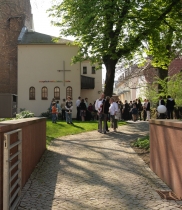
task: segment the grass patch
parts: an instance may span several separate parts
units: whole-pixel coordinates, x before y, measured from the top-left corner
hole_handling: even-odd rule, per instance
[[[132,146],[141,148],[147,150],[151,149],[150,148],[150,145],[149,136],[144,136],[146,137],[138,138],[133,144],[132,142]]]
[[[62,137],[62,136],[78,134],[84,132],[90,131],[97,130],[98,126],[98,122],[96,121],[83,121],[85,122],[79,121],[73,121],[74,125],[68,124],[64,121],[59,121],[55,124],[56,123],[52,123],[52,121],[48,119],[46,123],[46,144],[49,145],[52,140],[58,137]],[[128,124],[125,122],[120,121],[118,124],[119,126]],[[110,123],[108,123],[109,128],[110,127]]]

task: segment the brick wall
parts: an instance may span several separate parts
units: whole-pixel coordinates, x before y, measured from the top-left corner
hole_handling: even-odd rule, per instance
[[[46,149],[46,118],[28,118],[24,119],[16,120],[0,122],[0,209],[3,209],[3,166],[4,144],[4,133],[12,131],[18,129],[22,129],[22,187],[23,187],[29,178],[39,161],[42,155]]]
[[[180,199],[182,199],[182,181],[181,176],[182,178],[182,163],[181,165],[182,159],[182,143],[181,139],[182,133],[182,122],[181,122],[177,120],[171,120],[167,119],[169,120],[151,120],[149,121],[150,133],[150,167],[153,172],[162,180],[166,183],[177,196]]]
[[[32,23],[32,19],[30,1],[28,0],[14,0],[8,1],[0,0],[0,12],[1,10],[0,19],[0,44],[1,42],[0,49],[0,93],[8,93],[17,94],[17,49],[18,37],[22,28],[25,24],[30,28]]]
[[[168,75],[171,76],[175,74],[180,72],[182,69],[182,58],[176,58],[176,59],[172,61],[168,69]]]

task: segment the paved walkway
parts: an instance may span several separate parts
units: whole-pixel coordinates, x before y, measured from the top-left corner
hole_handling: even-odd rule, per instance
[[[161,199],[155,190],[169,190],[167,186],[155,175],[133,150],[130,146],[130,142],[138,137],[148,134],[148,122],[139,122],[137,123],[132,123],[128,125],[119,127],[118,133],[111,132],[107,135],[99,133],[95,131],[74,135],[59,138],[54,140],[52,144],[43,156],[40,162],[23,190],[23,194],[18,210],[24,209],[49,210],[95,210],[99,209],[104,210],[136,210],[153,209],[155,210],[182,209],[182,202],[168,201]]]

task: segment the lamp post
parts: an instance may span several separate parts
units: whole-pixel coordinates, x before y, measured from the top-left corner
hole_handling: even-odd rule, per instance
[[[160,104],[157,108],[157,110],[160,115],[159,114],[160,119],[165,119],[165,114],[167,110],[166,107],[167,106],[161,105]]]

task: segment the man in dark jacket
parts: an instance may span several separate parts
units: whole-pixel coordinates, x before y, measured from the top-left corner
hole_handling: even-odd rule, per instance
[[[168,95],[167,100],[166,106],[167,110],[168,119],[173,119],[173,114],[175,103],[175,101],[171,98],[172,97]]]

